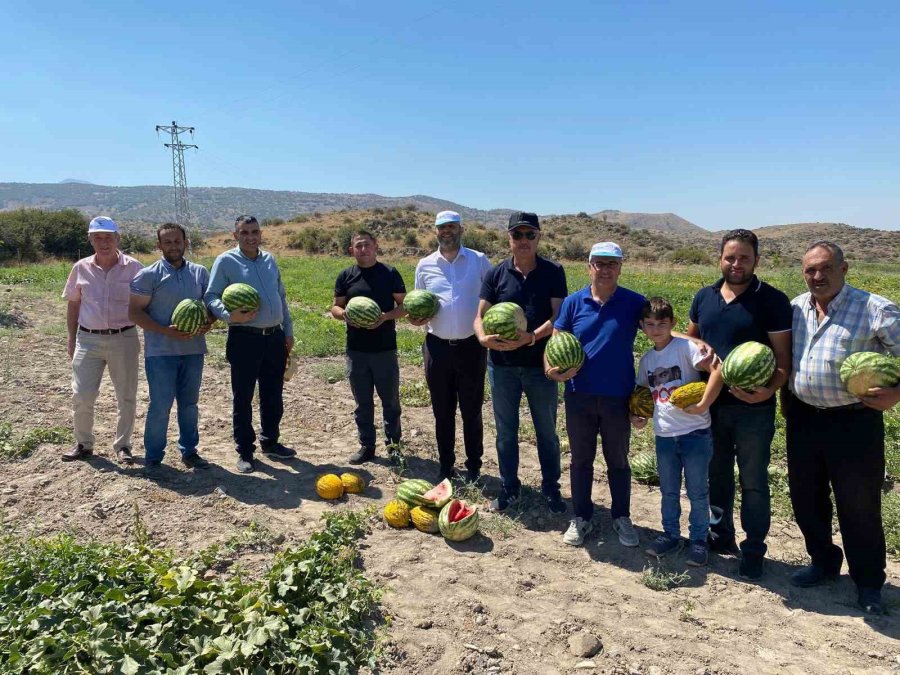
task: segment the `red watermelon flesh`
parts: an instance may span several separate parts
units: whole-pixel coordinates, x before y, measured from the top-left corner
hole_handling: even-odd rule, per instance
[[[474,513],[475,509],[469,506],[464,501],[456,500],[450,505],[449,520],[452,523],[458,522],[468,517]]]
[[[433,488],[422,495],[422,500],[427,501],[436,508],[441,508],[450,501],[453,496],[453,488],[449,479],[445,479]]]

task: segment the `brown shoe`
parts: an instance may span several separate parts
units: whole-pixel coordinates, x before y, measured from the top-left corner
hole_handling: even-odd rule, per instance
[[[134,459],[129,448],[127,447],[121,447],[117,452],[117,457],[118,461],[122,464],[133,464]]]
[[[65,453],[61,456],[62,461],[71,461],[85,459],[93,454],[92,449],[87,449],[81,444],[76,444],[69,452]]]

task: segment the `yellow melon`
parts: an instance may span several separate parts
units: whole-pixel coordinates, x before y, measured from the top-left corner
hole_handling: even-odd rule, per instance
[[[342,474],[340,478],[343,485],[344,492],[352,494],[357,494],[362,492],[365,490],[366,484],[362,477],[356,474],[347,472]]]
[[[316,492],[322,498],[328,500],[335,500],[340,498],[344,492],[344,486],[341,478],[334,474],[325,474],[318,477],[316,483]]]
[[[384,508],[383,515],[385,520],[391,527],[398,528],[405,528],[409,526],[410,522],[410,511],[408,506],[403,502],[397,499],[388,502]]]

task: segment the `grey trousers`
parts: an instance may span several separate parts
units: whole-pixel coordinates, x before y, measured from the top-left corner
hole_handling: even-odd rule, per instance
[[[374,395],[376,391],[382,403],[385,438],[386,445],[399,442],[401,438],[401,408],[399,394],[399,366],[396,350],[369,353],[357,351],[347,351],[347,364],[348,378],[356,405],[354,412],[360,443],[363,447],[374,448],[376,444],[376,432],[374,422]]]

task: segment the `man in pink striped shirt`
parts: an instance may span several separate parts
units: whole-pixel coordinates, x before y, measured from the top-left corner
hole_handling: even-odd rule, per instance
[[[129,289],[131,281],[142,268],[142,264],[119,250],[119,228],[112,219],[100,216],[90,221],[88,237],[95,254],[77,262],[70,273],[63,295],[67,302],[68,354],[72,361],[75,447],[61,457],[65,461],[83,459],[93,454],[95,440],[93,430],[94,408],[104,369],[108,366],[117,401],[117,428],[113,447],[119,461],[124,464],[132,463],[131,440],[135,421],[140,343],[136,329],[128,317]]]

